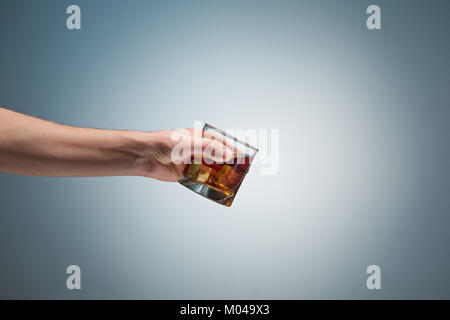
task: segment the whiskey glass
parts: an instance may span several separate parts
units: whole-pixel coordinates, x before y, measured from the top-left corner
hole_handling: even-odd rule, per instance
[[[220,141],[230,149],[233,150],[233,156],[230,160],[221,162],[216,161],[206,158],[202,155],[191,155],[191,161],[186,166],[179,181],[179,183],[202,196],[225,206],[230,207],[240,186],[249,170],[252,161],[256,155],[258,149],[228,134],[224,131],[207,124],[205,124],[202,130],[202,137]]]

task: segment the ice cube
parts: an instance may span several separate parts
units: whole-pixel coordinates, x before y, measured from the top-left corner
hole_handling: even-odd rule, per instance
[[[201,167],[198,173],[196,181],[200,183],[205,183],[208,179],[212,171],[212,169],[204,165],[201,165]]]

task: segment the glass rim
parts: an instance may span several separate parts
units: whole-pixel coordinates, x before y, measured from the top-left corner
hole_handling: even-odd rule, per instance
[[[253,150],[257,152],[260,150],[258,148],[254,147],[247,143],[229,134],[223,130],[222,130],[207,123],[205,123],[203,128],[201,132],[205,131],[205,127],[208,127],[216,131],[224,136],[233,140]]]

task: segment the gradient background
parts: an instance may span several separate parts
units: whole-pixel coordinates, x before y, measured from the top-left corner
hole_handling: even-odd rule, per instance
[[[0,298],[63,298],[242,299],[450,298],[450,233],[450,124],[449,1],[223,1],[61,1],[0,1],[0,106],[67,124],[105,128],[151,130],[192,126],[197,119],[225,128],[280,128],[280,172],[273,176],[261,176],[257,167],[247,177],[230,209],[201,198],[178,184],[131,177],[97,178],[43,178],[0,174]],[[371,4],[381,5],[383,30],[371,31],[366,28],[366,9]],[[78,3],[82,12],[82,31],[66,30],[66,7]],[[66,289],[66,266],[77,263],[82,270],[82,291]],[[382,268],[382,290],[366,289],[366,268],[373,263]]]

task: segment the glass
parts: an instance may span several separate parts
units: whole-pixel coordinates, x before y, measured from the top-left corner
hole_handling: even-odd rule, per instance
[[[202,132],[202,136],[222,141],[226,145],[233,150],[233,158],[226,162],[214,162],[210,159],[201,158],[194,155],[191,158],[191,163],[187,164],[179,181],[182,185],[195,192],[205,197],[218,203],[230,207],[239,188],[258,150],[257,148],[253,147],[246,143],[239,140],[223,131],[205,123]],[[196,163],[193,159],[197,159]]]

